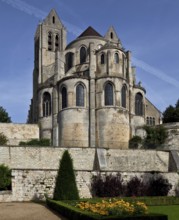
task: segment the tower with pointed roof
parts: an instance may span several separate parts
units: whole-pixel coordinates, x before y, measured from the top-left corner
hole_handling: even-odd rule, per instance
[[[54,9],[52,10],[44,21],[38,27],[35,36],[35,54],[33,78],[33,96],[29,113],[28,123],[39,123],[41,138],[47,138],[51,139],[52,145],[62,147],[93,147],[116,148],[123,149],[128,148],[128,140],[139,131],[139,127],[143,126],[146,122],[152,125],[160,123],[160,112],[145,97],[146,90],[140,84],[136,84],[135,73],[135,68],[131,66],[131,51],[125,51],[114,27],[110,27],[104,37],[91,27],[89,27],[79,36],[73,41],[66,45],[66,30]]]

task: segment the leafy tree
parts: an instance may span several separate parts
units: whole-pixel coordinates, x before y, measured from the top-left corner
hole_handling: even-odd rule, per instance
[[[11,119],[5,109],[1,106],[0,107],[0,122],[7,123],[11,123]]]
[[[179,122],[179,100],[178,100],[174,108],[172,105],[169,105],[163,113],[163,121],[164,123],[175,122]]]
[[[161,125],[159,125],[155,127],[145,126],[144,125],[144,129],[146,132],[146,136],[144,140],[144,148],[151,149],[155,149],[160,146],[164,143],[168,135],[166,129],[166,128]]]
[[[10,171],[9,167],[5,166],[4,164],[0,164],[0,190],[6,190],[10,188],[11,184],[11,169]]]
[[[62,158],[60,162],[60,166],[58,172],[56,180],[56,183],[54,192],[54,196],[53,196],[55,200],[78,200],[79,198],[79,196],[75,178],[75,174],[73,168],[73,164],[72,159],[68,151],[66,150],[63,154]]]

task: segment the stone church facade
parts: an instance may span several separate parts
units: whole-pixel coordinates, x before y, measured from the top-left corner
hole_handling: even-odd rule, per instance
[[[30,107],[28,119],[28,123],[38,123],[40,128],[40,138],[51,138],[53,146],[68,147],[92,147],[115,148],[123,149],[128,148],[128,142],[131,137],[136,134],[136,129],[141,127],[145,124],[153,125],[160,124],[161,113],[145,96],[146,92],[140,83],[136,84],[135,73],[135,68],[131,66],[131,52],[124,49],[113,27],[109,28],[104,37],[91,27],[89,27],[79,36],[73,41],[67,44],[66,35],[66,30],[54,9],[52,10],[44,21],[39,25],[35,34],[35,52],[33,78],[33,96]]]

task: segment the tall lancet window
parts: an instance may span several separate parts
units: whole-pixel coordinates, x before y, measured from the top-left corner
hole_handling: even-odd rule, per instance
[[[85,63],[86,62],[87,52],[85,47],[81,47],[80,52],[80,64]]]
[[[105,64],[105,54],[103,52],[101,55],[101,64]]]
[[[126,108],[126,96],[127,90],[126,85],[123,85],[121,92],[121,104],[123,108]]]
[[[77,85],[76,90],[76,106],[84,106],[84,86],[82,84],[78,84],[80,85]]]
[[[59,48],[59,37],[58,33],[55,37],[55,50],[58,50]]]
[[[43,117],[47,117],[51,115],[51,96],[49,92],[44,92],[43,97]]]
[[[67,98],[67,91],[66,87],[63,87],[61,91],[62,99],[62,109],[67,107],[68,103],[66,102],[68,101]]]
[[[135,114],[139,116],[142,116],[143,114],[143,97],[141,93],[137,93],[135,97]]]
[[[105,86],[105,103],[106,107],[108,105],[113,105],[113,87],[112,83],[108,82]]]
[[[116,53],[114,55],[114,63],[118,64],[119,62],[119,55],[120,54]]]
[[[50,31],[48,34],[48,50],[51,51],[52,49],[52,33]]]

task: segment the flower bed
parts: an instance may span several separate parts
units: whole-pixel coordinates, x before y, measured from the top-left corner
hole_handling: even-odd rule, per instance
[[[76,207],[82,209],[80,210],[85,210],[90,212],[99,214],[105,216],[110,216],[108,215],[115,216],[129,216],[136,215],[147,214],[147,207],[144,203],[140,202],[132,202],[132,203],[124,201],[125,200],[119,199],[111,199],[107,200],[103,200],[100,202],[94,203],[88,202],[90,201],[85,202],[81,202],[76,205]]]
[[[145,204],[141,203],[142,202],[129,203],[122,200],[114,200],[116,199],[110,200],[106,200],[102,202],[90,202],[90,200],[86,201],[56,201],[48,199],[47,200],[47,205],[54,210],[55,210],[64,216],[71,220],[103,220],[101,219],[110,220],[114,219],[125,220],[166,220],[168,219],[167,215],[153,214],[146,214],[147,210]]]

